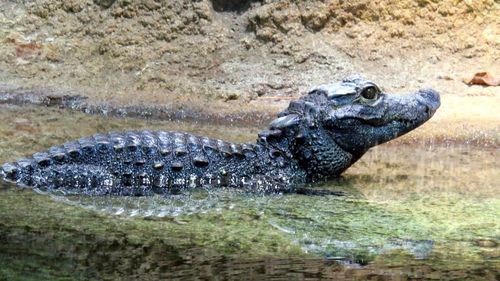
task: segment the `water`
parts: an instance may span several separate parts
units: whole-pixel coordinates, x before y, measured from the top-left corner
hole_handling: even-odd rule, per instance
[[[453,279],[494,280],[499,278],[500,264],[500,195],[498,162],[500,151],[497,146],[440,145],[418,144],[387,144],[373,149],[338,180],[319,184],[312,187],[344,192],[345,196],[263,195],[250,194],[229,190],[202,190],[166,198],[160,197],[132,198],[74,196],[66,197],[24,190],[5,184],[0,185],[0,277],[7,280],[148,279],[160,277],[174,279],[225,279],[232,280],[269,278],[287,280],[357,278],[382,280],[435,279]],[[48,109],[0,106],[0,162],[12,160],[63,142],[93,133],[142,128],[185,131],[236,141],[248,141],[255,138],[258,128],[239,128],[128,119],[112,119]]]

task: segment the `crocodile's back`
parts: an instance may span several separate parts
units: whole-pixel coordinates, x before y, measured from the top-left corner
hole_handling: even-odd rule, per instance
[[[257,158],[259,146],[251,144],[238,144],[177,132],[152,131],[122,132],[121,133],[99,134],[50,148],[47,152],[35,153],[32,157],[3,165],[0,171],[5,179],[22,185],[50,191],[59,190],[66,193],[141,195],[172,192],[179,189],[209,185],[229,185],[231,180],[230,175],[241,170],[253,169],[251,159]]]

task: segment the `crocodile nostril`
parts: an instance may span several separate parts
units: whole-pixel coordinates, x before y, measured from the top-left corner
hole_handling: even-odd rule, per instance
[[[431,114],[431,110],[429,106],[426,105],[425,108],[425,112],[428,116],[429,115]]]
[[[420,102],[422,102],[426,106],[429,111],[433,113],[434,112],[440,107],[440,97],[438,93],[434,90],[430,89],[423,89],[425,90],[420,90],[418,98]]]

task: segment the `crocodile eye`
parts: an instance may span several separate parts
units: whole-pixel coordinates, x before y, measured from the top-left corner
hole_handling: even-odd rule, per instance
[[[373,100],[371,99],[376,99],[378,95],[378,89],[374,86],[369,86],[365,88],[364,88],[361,93],[361,96],[366,99]]]

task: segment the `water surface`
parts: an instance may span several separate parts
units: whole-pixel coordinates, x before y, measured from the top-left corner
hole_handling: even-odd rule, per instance
[[[310,187],[344,192],[345,196],[263,195],[243,193],[231,190],[201,190],[167,198],[159,197],[129,198],[76,196],[66,197],[23,190],[7,184],[0,184],[0,276],[7,280],[140,279],[166,277],[175,279],[214,278],[233,280],[271,278],[287,280],[350,278],[378,278],[384,280],[431,279],[459,279],[496,280],[500,267],[500,195],[498,162],[500,151],[497,147],[429,144],[428,140],[419,144],[405,145],[391,143],[374,148],[337,180],[318,184]],[[63,142],[94,133],[135,129],[179,130],[235,141],[252,141],[260,129],[212,126],[183,123],[98,117],[52,109],[0,106],[0,162],[10,161]]]

